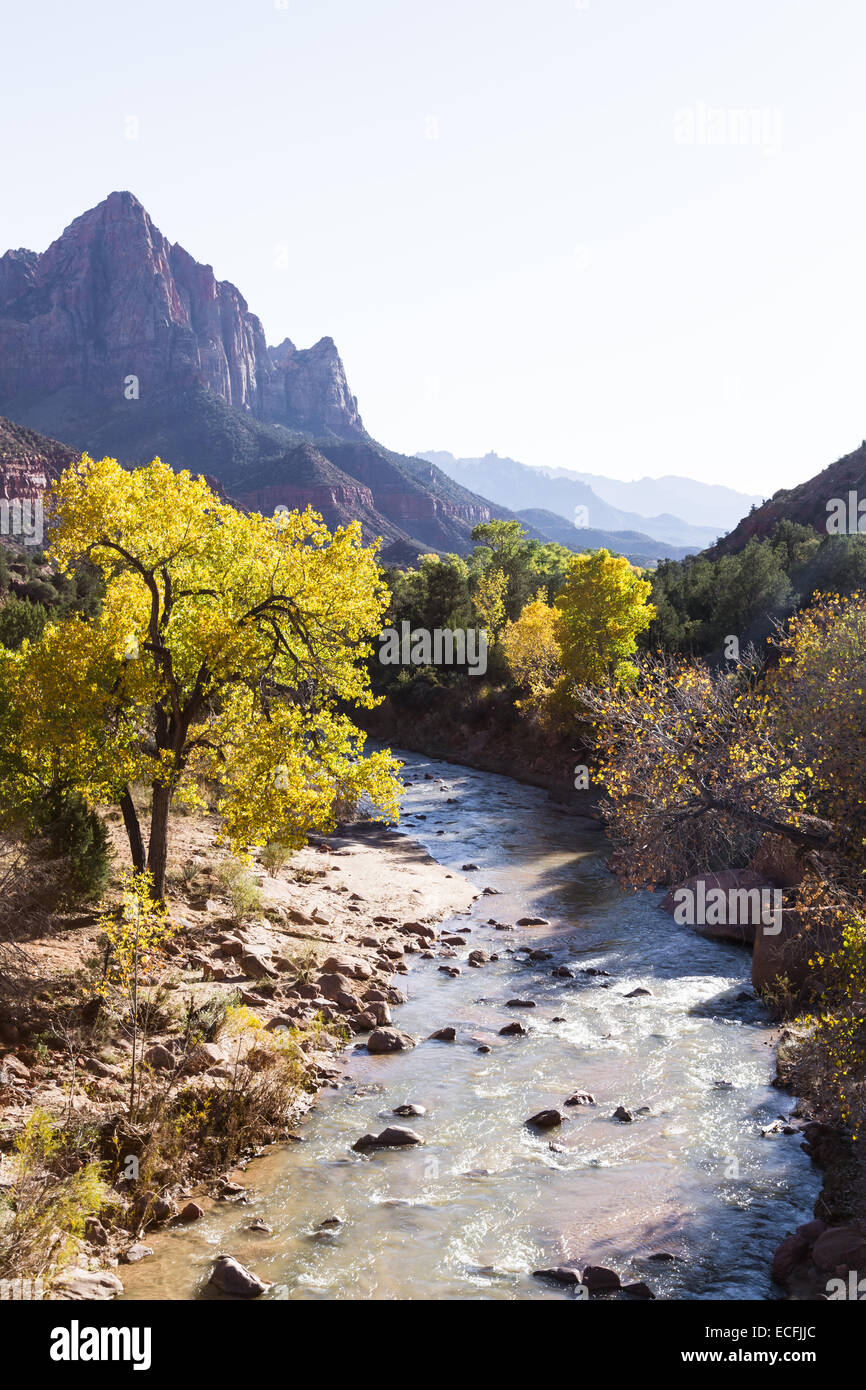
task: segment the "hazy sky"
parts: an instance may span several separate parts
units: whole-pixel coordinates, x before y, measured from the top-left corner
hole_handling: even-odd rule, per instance
[[[84,0],[10,4],[3,12],[1,247],[45,248],[74,217],[116,188],[134,191],[165,234],[240,287],[273,343],[287,335],[301,347],[328,333],[337,341],[368,429],[391,448],[477,454],[493,449],[529,463],[580,468],[620,477],[679,472],[765,494],[808,477],[866,436],[863,408],[866,4],[861,0],[328,0],[155,0],[133,5]]]

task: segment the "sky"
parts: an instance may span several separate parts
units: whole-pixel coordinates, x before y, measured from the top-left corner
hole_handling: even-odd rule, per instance
[[[866,437],[863,395],[866,96],[866,6],[859,0],[352,0],[148,0],[148,4],[42,0],[3,8],[1,246],[43,250],[73,218],[117,188],[135,192],[164,234],[240,288],[273,344],[287,336],[303,348],[326,334],[336,339],[367,428],[380,441],[403,452],[438,449],[469,457],[495,450],[529,464],[580,469],[620,478],[678,473],[765,496],[811,476]]]

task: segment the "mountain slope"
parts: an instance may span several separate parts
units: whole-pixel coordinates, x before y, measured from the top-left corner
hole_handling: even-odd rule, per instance
[[[77,452],[54,440],[44,437],[33,431],[0,417],[0,498],[7,500],[39,500],[52,480],[60,476],[64,469],[78,457]]]
[[[761,538],[771,533],[780,520],[788,520],[811,527],[820,534],[827,534],[828,503],[837,498],[848,507],[849,492],[856,494],[853,519],[856,523],[857,500],[866,501],[866,440],[858,448],[824,468],[819,474],[792,489],[781,489],[768,501],[749,512],[729,534],[720,540],[709,552],[711,556],[741,550],[752,536]]]

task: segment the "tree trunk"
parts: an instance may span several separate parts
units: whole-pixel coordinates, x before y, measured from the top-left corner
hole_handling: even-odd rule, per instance
[[[120,800],[120,806],[129,842],[133,867],[138,872],[143,872],[146,866],[146,860],[143,840],[137,813],[128,787],[125,787]]]
[[[168,816],[172,790],[167,785],[154,782],[153,787],[153,797],[147,866],[152,876],[155,897],[161,904],[164,900],[167,857],[168,825]]]

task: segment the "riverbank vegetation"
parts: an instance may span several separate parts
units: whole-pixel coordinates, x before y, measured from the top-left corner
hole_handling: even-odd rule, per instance
[[[366,730],[408,747],[545,782],[563,793],[587,784],[600,798],[611,841],[611,866],[626,888],[673,886],[706,873],[750,874],[783,893],[782,932],[756,938],[753,978],[797,1036],[797,1086],[817,1115],[856,1136],[866,1105],[866,807],[861,772],[866,743],[866,542],[861,536],[824,538],[788,522],[735,555],[709,553],[646,572],[603,550],[579,554],[531,539],[516,521],[478,525],[470,556],[425,555],[414,568],[383,571],[356,523],[329,533],[314,512],[244,516],[199,480],[155,462],[134,472],[85,458],[54,485],[45,552],[0,554],[0,1029],[0,1101],[7,1118],[0,1132],[0,1273],[52,1278],[71,1259],[97,1261],[154,1221],[177,1218],[176,1191],[207,1180],[288,1129],[345,1038],[387,1022],[402,954],[417,947],[380,908],[357,937],[350,912],[339,920],[350,952],[334,959],[333,914],[301,905],[325,870],[302,857],[310,841],[356,813],[391,821],[399,814],[398,764],[388,751],[366,752]],[[381,662],[376,643],[382,628],[485,631],[486,667]]]

